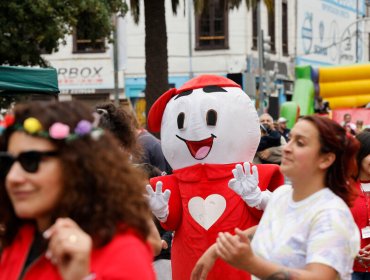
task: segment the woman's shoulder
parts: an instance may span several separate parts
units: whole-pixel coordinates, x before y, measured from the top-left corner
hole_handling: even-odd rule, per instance
[[[316,218],[314,219],[317,221],[325,221],[326,224],[336,225],[340,224],[341,225],[348,229],[358,229],[355,223],[351,212],[348,206],[340,197],[335,194],[329,189],[325,189],[320,196],[316,198],[315,205],[316,209],[312,209],[312,212],[315,213]]]
[[[110,242],[102,247],[93,250],[91,261],[92,270],[100,276],[105,276],[107,280],[112,278],[109,278],[116,275],[127,276],[127,279],[155,279],[154,273],[152,267],[153,254],[149,244],[133,231],[128,230],[128,231],[117,233]]]
[[[291,185],[283,184],[285,185],[282,185],[276,189],[274,190],[273,195],[274,197],[278,197],[286,195],[293,192],[291,191],[293,190]]]
[[[269,204],[274,205],[284,203],[282,204],[288,203],[292,196],[292,186],[288,185],[281,185],[272,192],[272,195],[270,199]]]
[[[350,212],[349,208],[342,198],[341,198],[328,188],[324,188],[320,193],[321,194],[317,197],[318,201],[320,201],[323,203],[320,203],[321,208],[326,209],[340,209],[345,212]]]
[[[132,248],[133,247],[138,249],[139,248],[150,251],[150,247],[144,239],[137,233],[133,230],[129,229],[123,232],[118,232],[113,238],[106,246],[108,247],[112,247],[113,249],[119,247],[124,247],[126,251]]]

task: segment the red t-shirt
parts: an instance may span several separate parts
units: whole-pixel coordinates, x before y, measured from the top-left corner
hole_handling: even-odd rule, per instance
[[[121,234],[117,234],[106,246],[92,250],[90,264],[91,272],[96,274],[96,280],[103,279],[117,279],[128,280],[147,279],[152,280],[156,279],[152,266],[153,255],[149,245],[145,243],[136,235],[131,230]],[[18,280],[22,270],[32,243],[35,231],[34,227],[30,225],[24,225],[21,229],[11,245],[5,248],[1,256],[0,263],[0,280]],[[62,279],[57,269],[43,254],[29,266],[24,275],[23,280],[60,280]]]
[[[369,225],[368,222],[368,211],[366,202],[366,198],[362,190],[361,189],[360,185],[361,181],[356,183],[356,188],[358,192],[358,196],[354,203],[353,207],[351,209],[352,214],[361,234],[361,229]],[[359,272],[366,272],[366,268],[362,265],[359,263],[357,259],[355,259],[353,270]],[[361,248],[362,248],[367,245],[370,244],[370,238],[362,238],[362,233],[361,235]],[[370,263],[368,264],[369,268],[369,272],[370,270]],[[369,208],[370,206],[370,199],[369,201]]]

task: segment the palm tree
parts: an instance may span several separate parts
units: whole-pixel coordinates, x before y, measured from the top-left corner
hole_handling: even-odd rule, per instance
[[[144,0],[145,30],[145,62],[146,84],[145,92],[146,104],[146,116],[150,108],[155,101],[163,92],[167,91],[169,87],[168,80],[168,62],[167,39],[167,33],[165,17],[165,0]],[[130,0],[130,7],[131,13],[134,19],[135,23],[139,23],[140,11],[140,0]],[[176,12],[179,0],[172,0],[173,11]]]
[[[145,58],[146,86],[145,90],[146,102],[146,115],[156,99],[169,88],[168,79],[168,62],[167,39],[167,33],[165,17],[165,0],[144,0],[145,32]],[[140,11],[140,0],[130,0],[130,7],[131,13],[134,19],[135,23],[139,23]],[[196,13],[200,13],[207,8],[209,0],[193,0],[194,9]],[[238,8],[243,0],[228,0],[229,9]],[[268,10],[272,10],[274,5],[275,0],[263,0]],[[256,6],[259,0],[246,0],[246,4],[248,9]],[[173,14],[176,14],[179,3],[179,0],[171,0]]]

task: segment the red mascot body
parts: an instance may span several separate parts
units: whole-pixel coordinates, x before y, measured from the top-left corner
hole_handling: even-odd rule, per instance
[[[172,89],[163,94],[154,104],[149,112],[148,126],[151,131],[160,132],[163,153],[173,169],[173,174],[154,178],[150,181],[154,191],[148,187],[153,212],[162,223],[164,229],[175,231],[171,257],[173,280],[188,280],[197,260],[215,241],[219,232],[234,232],[235,228],[245,229],[258,224],[264,208],[268,200],[271,191],[283,184],[283,178],[277,165],[257,165],[259,177],[258,187],[239,194],[229,182],[237,180],[234,168],[239,163],[250,162],[253,158],[260,140],[260,132],[258,115],[250,99],[237,84],[227,78],[211,75],[203,75],[190,80],[178,89]],[[250,279],[250,275],[229,265],[222,260],[218,260],[206,279]]]

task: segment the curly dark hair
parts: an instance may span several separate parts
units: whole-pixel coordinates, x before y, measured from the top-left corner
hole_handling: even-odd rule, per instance
[[[149,232],[148,221],[151,216],[145,193],[145,176],[129,162],[127,155],[122,150],[117,140],[109,131],[105,131],[97,141],[90,136],[83,136],[75,140],[71,141],[49,139],[57,148],[62,165],[63,191],[59,202],[52,214],[53,222],[59,217],[68,217],[72,219],[87,233],[93,238],[94,246],[102,246],[110,241],[115,233],[133,229],[145,240]],[[36,101],[31,103],[16,106],[14,110],[15,124],[22,124],[25,119],[33,117],[39,120],[45,130],[56,122],[61,122],[74,129],[79,121],[86,120],[93,122],[92,110],[83,104],[75,101],[67,102],[55,102]],[[5,247],[11,243],[22,224],[26,222],[16,216],[10,200],[5,188],[5,183],[3,179],[0,183],[0,227],[2,231],[0,237],[0,244]],[[6,152],[10,135],[15,131],[14,126],[7,129],[0,139],[0,150]]]
[[[335,154],[335,159],[331,166],[328,169],[325,178],[325,185],[345,201],[348,206],[351,206],[357,195],[357,191],[353,187],[354,182],[353,178],[357,173],[356,155],[359,149],[360,145],[357,139],[351,135],[347,133],[345,129],[336,122],[326,117],[311,115],[313,116],[305,116],[300,119],[311,122],[318,130],[321,147],[320,151],[322,154],[331,153]]]
[[[132,155],[133,161],[137,162],[141,162],[144,153],[143,149],[137,140],[137,135],[135,123],[131,114],[123,108],[115,106],[113,103],[109,102],[96,105],[96,111],[101,115],[100,119],[99,126],[110,131],[115,135],[122,145],[125,150]]]

